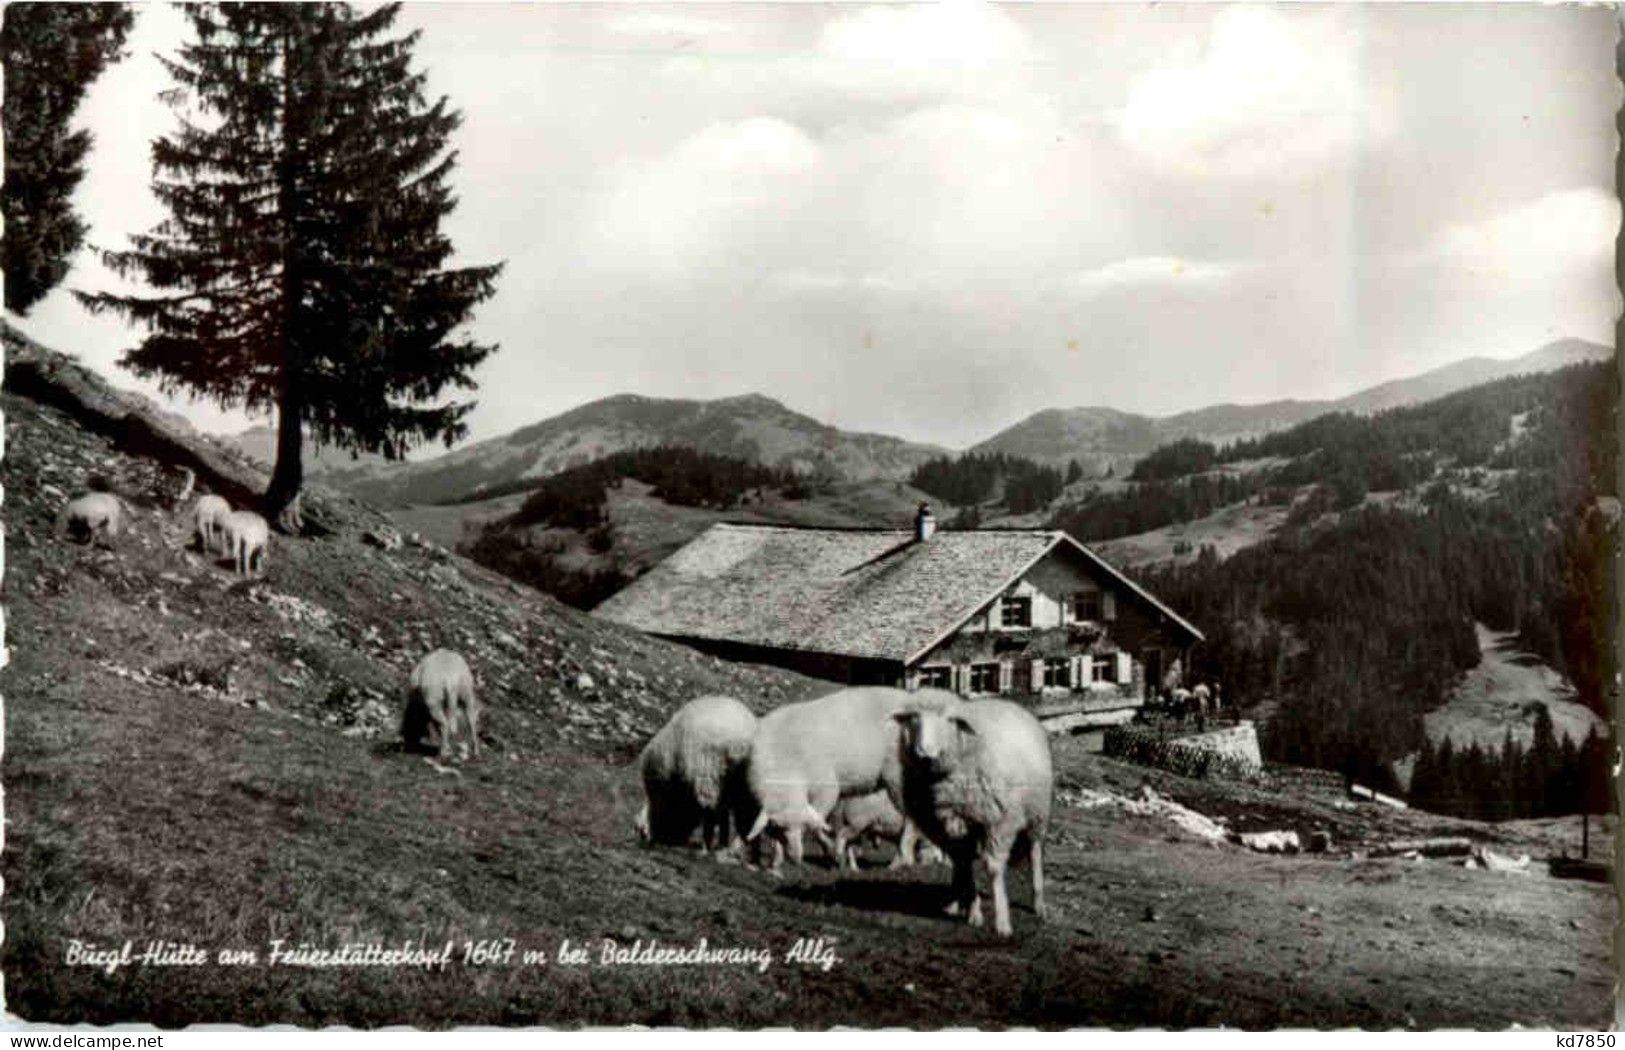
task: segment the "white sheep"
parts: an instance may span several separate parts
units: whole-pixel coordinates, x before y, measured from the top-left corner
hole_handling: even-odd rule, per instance
[[[637,819],[637,830],[643,842],[676,845],[686,844],[697,824],[700,828],[702,845],[707,852],[731,845],[730,816],[734,816],[734,832],[742,824],[744,796],[743,775],[758,721],[745,705],[730,697],[711,695],[692,700],[679,709],[645,746],[638,761],[647,799]]]
[[[856,844],[866,838],[887,840],[897,845],[897,852],[890,866],[896,868],[913,864],[940,861],[943,856],[933,844],[908,833],[912,826],[883,789],[866,795],[844,797],[835,807],[827,821],[832,830],[838,866],[845,869],[856,869]],[[904,849],[916,842],[919,849]]]
[[[217,495],[210,494],[199,497],[194,507],[194,518],[195,532],[199,539],[200,549],[206,553],[218,550],[223,538],[222,519],[232,512],[230,505],[224,498]]]
[[[812,829],[832,857],[837,856],[828,817],[840,798],[887,789],[898,808],[902,809],[902,771],[899,763],[898,726],[892,716],[907,710],[943,710],[961,704],[956,694],[930,689],[911,692],[885,687],[860,687],[841,690],[818,699],[782,706],[760,719],[752,746],[748,771],[749,792],[759,811],[746,840],[752,842],[771,829],[798,864],[801,860],[803,831]],[[915,836],[911,825],[904,826],[902,850],[911,854]]]
[[[269,526],[265,519],[254,512],[241,510],[230,512],[222,516],[218,522],[225,552],[232,557],[235,571],[240,575],[249,575],[252,571],[264,572],[269,549]]]
[[[55,532],[60,536],[70,536],[94,543],[99,538],[110,542],[121,530],[129,509],[118,496],[104,492],[93,492],[70,501],[59,514]]]
[[[402,720],[403,739],[408,750],[420,747],[425,731],[429,732],[433,746],[441,756],[450,756],[460,720],[468,738],[463,744],[465,758],[470,751],[475,758],[480,754],[478,727],[480,706],[475,690],[472,672],[463,656],[453,650],[437,649],[421,659],[411,673]]]
[[[995,933],[1003,938],[1012,935],[1005,875],[1011,857],[1025,851],[1030,859],[1035,914],[1045,918],[1042,867],[1042,841],[1053,798],[1053,768],[1048,736],[1031,712],[1006,701],[986,699],[946,711],[913,711],[900,713],[905,812],[952,860],[954,897],[949,914],[965,913],[970,925],[981,926],[982,914],[975,884],[974,862],[980,857],[986,868],[993,895]]]

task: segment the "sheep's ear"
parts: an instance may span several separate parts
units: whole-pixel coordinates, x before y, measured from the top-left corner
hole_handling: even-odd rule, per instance
[[[759,813],[751,828],[745,837],[745,841],[752,842],[756,840],[765,829],[768,823],[768,814],[764,807]]]
[[[959,715],[953,715],[949,718],[959,731],[964,734],[975,735],[978,733],[973,725],[965,718]]]

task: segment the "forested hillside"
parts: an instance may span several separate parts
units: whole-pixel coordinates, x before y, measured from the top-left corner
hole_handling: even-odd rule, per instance
[[[1273,456],[1286,461],[1238,483],[1258,496],[1296,490],[1294,512],[1274,537],[1222,561],[1206,550],[1191,563],[1142,570],[1144,582],[1207,631],[1200,671],[1223,676],[1227,692],[1276,705],[1264,743],[1271,757],[1379,778],[1388,762],[1420,748],[1422,714],[1439,703],[1451,677],[1477,663],[1473,621],[1516,632],[1522,645],[1571,679],[1581,702],[1605,715],[1613,669],[1609,624],[1613,550],[1618,528],[1614,408],[1618,400],[1618,375],[1607,365],[1581,365],[1550,374],[1502,380],[1425,405],[1363,418],[1339,414],[1220,450],[1189,442],[1159,450],[1139,466],[1139,477],[1158,478],[1137,491],[1194,493],[1220,482],[1190,469]],[[1366,501],[1367,492],[1399,492],[1395,500]],[[1133,505],[1120,496],[1114,506],[1127,517]]]
[[[1059,468],[1046,466],[1006,453],[972,453],[953,458],[938,456],[915,467],[909,481],[917,488],[955,506],[970,508],[996,498],[1010,514],[1023,514],[1046,508],[1062,491],[1065,484],[1076,481],[1082,476],[1082,469],[1076,460],[1069,463],[1065,475]]]

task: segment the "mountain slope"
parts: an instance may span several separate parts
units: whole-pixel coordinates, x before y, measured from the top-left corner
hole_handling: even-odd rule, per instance
[[[625,394],[595,401],[530,426],[427,461],[383,469],[335,470],[333,480],[366,499],[389,506],[460,499],[524,479],[540,477],[625,449],[673,444],[807,472],[826,471],[851,479],[904,478],[914,466],[944,450],[883,435],[846,432],[790,410],[773,399],[755,394],[709,401],[654,398]]]
[[[312,442],[306,439],[303,450],[303,462],[306,475],[312,477],[340,471],[388,470],[393,464],[382,456],[367,453],[355,454],[337,448],[319,448]],[[223,439],[251,459],[269,469],[274,465],[276,454],[277,432],[274,426],[261,425],[249,428]]]
[[[1343,411],[1365,414],[1429,400],[1499,378],[1523,373],[1548,371],[1581,361],[1604,360],[1613,356],[1613,349],[1578,339],[1562,339],[1512,359],[1468,358],[1413,377],[1383,383],[1335,400],[1283,400],[1251,405],[1222,404],[1162,417],[1149,417],[1098,407],[1045,410],[1028,417],[970,449],[974,452],[1006,452],[1055,466],[1076,458],[1087,472],[1100,476],[1109,465],[1118,474],[1157,446],[1188,437],[1218,443],[1238,440],[1289,427],[1327,413]]]
[[[679,849],[643,849],[631,829],[644,793],[631,761],[655,725],[699,692],[726,692],[761,710],[831,688],[778,670],[724,662],[593,619],[421,542],[385,551],[362,540],[381,515],[314,484],[306,497],[334,528],[321,538],[275,538],[265,576],[244,581],[188,547],[186,519],[166,505],[174,462],[121,444],[82,414],[6,389],[9,665],[5,670],[6,935],[0,949],[8,1011],[32,1023],[387,1025],[782,1027],[1458,1027],[1600,1029],[1612,1016],[1612,971],[1604,939],[1618,912],[1609,886],[1366,857],[1368,846],[1398,838],[1462,834],[1505,853],[1553,853],[1576,840],[1575,825],[1509,828],[1349,803],[1328,793],[1180,778],[1087,755],[1071,737],[1055,741],[1058,791],[1044,850],[1050,916],[1037,920],[1021,865],[1010,880],[1018,937],[1005,942],[941,917],[950,879],[944,865],[889,872],[872,849],[857,872],[809,864],[779,878]],[[468,654],[486,705],[482,759],[437,767],[394,744],[401,685],[414,659],[439,644]],[[1284,857],[1183,836],[1169,823],[1093,802],[1147,783],[1184,804],[1231,816],[1239,828],[1328,828],[1338,854]],[[131,527],[106,549],[59,542],[51,535],[56,510],[100,475],[135,506]],[[443,967],[272,964],[271,948],[334,952],[350,947],[448,951]],[[185,942],[208,956],[203,965],[72,965],[71,940],[102,948]],[[603,946],[688,949],[700,944],[767,955],[765,965],[636,965],[604,958]],[[834,949],[827,965],[792,953],[802,937]],[[220,963],[222,949],[255,952],[255,962]],[[579,966],[560,958],[564,941],[590,954]]]

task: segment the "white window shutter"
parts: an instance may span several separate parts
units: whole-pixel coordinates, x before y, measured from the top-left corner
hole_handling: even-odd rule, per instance
[[[1011,692],[1013,688],[1013,664],[1009,661],[1001,661],[999,665],[999,686],[998,690],[1001,694]]]
[[[1115,595],[1109,591],[1105,591],[1102,596],[1102,604],[1103,618],[1109,621],[1116,619],[1116,610]]]
[[[969,666],[962,664],[953,664],[951,670],[951,687],[954,692],[961,694],[967,694],[969,690]]]
[[[1043,658],[1035,658],[1031,664],[1031,691],[1037,693],[1041,691],[1044,685],[1044,672],[1045,662]]]
[[[1117,684],[1130,684],[1132,680],[1132,657],[1126,650],[1117,652]]]

